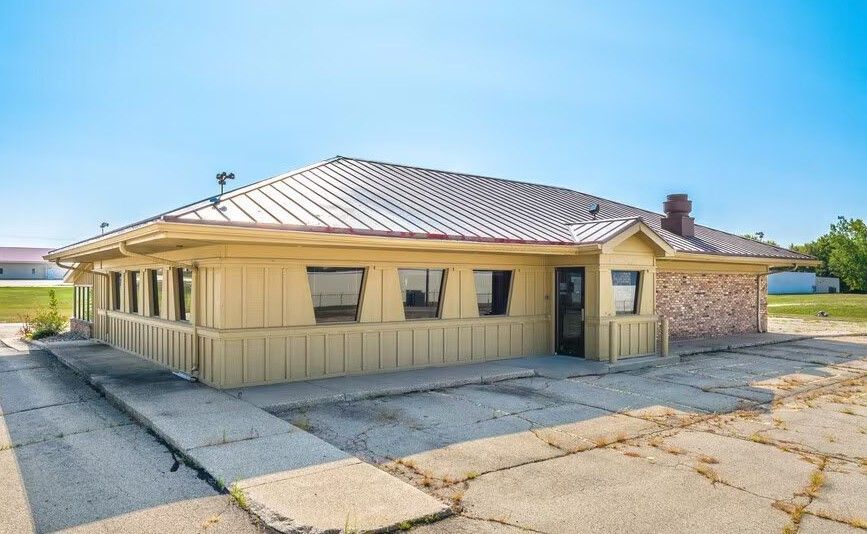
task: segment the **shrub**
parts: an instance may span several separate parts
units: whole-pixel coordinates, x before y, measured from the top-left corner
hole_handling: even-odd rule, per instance
[[[22,334],[29,339],[38,339],[58,334],[63,331],[67,323],[68,318],[64,316],[60,313],[55,291],[52,288],[49,292],[49,302],[48,307],[39,309],[32,317],[28,315],[23,317],[24,325],[22,328]]]

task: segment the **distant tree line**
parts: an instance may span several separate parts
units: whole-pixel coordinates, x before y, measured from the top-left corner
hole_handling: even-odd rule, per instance
[[[842,291],[867,292],[867,224],[861,219],[850,219],[840,215],[836,223],[831,224],[829,232],[808,243],[802,244],[790,244],[789,249],[814,256],[823,262],[822,267],[801,270],[814,270],[818,276],[830,276],[839,277]],[[744,237],[779,247],[773,240],[765,239],[762,231],[754,234],[745,234]]]

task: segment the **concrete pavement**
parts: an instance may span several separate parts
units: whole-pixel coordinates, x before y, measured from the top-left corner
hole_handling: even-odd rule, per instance
[[[682,363],[615,374],[569,378],[535,377],[294,409],[279,414],[350,453],[377,465],[452,505],[455,517],[413,529],[425,533],[478,532],[694,532],[698,531],[763,532],[799,529],[803,532],[857,532],[853,525],[866,525],[867,399],[867,337],[804,340],[686,357]]]
[[[50,348],[58,358],[87,378],[93,386],[168,443],[187,459],[223,486],[237,488],[244,496],[244,504],[270,527],[287,532],[326,532],[348,527],[364,531],[393,528],[404,523],[447,515],[451,512],[445,504],[410,485],[233,395],[181,379],[156,364],[102,344],[59,344]],[[372,484],[364,492],[357,490],[366,484]]]
[[[229,497],[221,494],[200,477],[200,473],[177,460],[170,449],[120,411],[46,352],[31,350],[24,352],[0,347],[0,481],[0,533],[46,532],[67,529],[73,532],[261,532],[248,515],[232,505]]]

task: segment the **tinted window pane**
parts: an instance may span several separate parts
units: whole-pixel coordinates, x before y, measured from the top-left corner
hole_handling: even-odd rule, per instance
[[[612,280],[615,303],[615,312],[618,314],[635,314],[637,311],[637,292],[639,277],[639,271],[612,271]]]
[[[191,300],[192,290],[192,269],[182,268],[177,270],[178,296],[178,320],[187,321],[191,320],[192,314]]]
[[[508,300],[511,280],[511,271],[474,271],[479,316],[505,315],[507,311]]]
[[[316,323],[347,322],[356,321],[359,299],[364,273],[364,268],[341,268],[309,267],[307,271],[314,309]]]
[[[160,306],[163,290],[163,269],[154,269],[149,271],[150,273],[151,295],[152,300],[151,305],[151,316],[160,317]]]
[[[130,274],[130,312],[134,313],[138,313],[139,309],[139,300],[140,278],[140,271],[132,271]]]
[[[121,296],[123,293],[123,280],[122,273],[117,272],[113,272],[112,275],[113,292],[112,299],[112,308],[115,310],[120,310],[121,306]]]
[[[399,269],[399,277],[406,319],[434,318],[438,317],[440,296],[443,280],[443,269]]]

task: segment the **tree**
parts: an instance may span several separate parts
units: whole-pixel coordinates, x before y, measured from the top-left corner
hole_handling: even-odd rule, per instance
[[[829,234],[831,252],[828,261],[829,270],[836,273],[852,291],[867,291],[867,226],[862,219],[848,219],[841,216],[836,224],[832,224]]]
[[[836,276],[840,278],[842,286],[848,290],[862,292],[867,291],[867,225],[862,219],[849,219],[840,215],[837,223],[832,224],[829,232],[812,242],[793,247],[796,251],[812,255],[823,261],[823,266],[816,270],[818,276]]]
[[[774,246],[779,246],[778,243],[773,240],[764,238],[764,232],[759,231],[751,234],[744,234],[740,237],[767,244]]]

